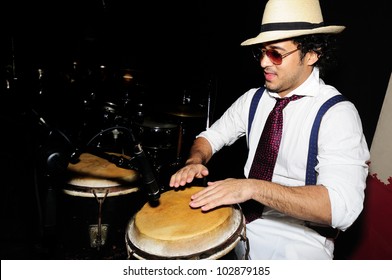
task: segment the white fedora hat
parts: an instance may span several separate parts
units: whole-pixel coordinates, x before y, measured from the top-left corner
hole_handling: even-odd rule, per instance
[[[319,0],[269,0],[266,4],[262,20],[261,29],[260,33],[256,37],[248,39],[241,43],[241,46],[245,46],[263,43],[305,35],[323,33],[341,33],[345,28],[345,26],[324,26],[323,18]]]

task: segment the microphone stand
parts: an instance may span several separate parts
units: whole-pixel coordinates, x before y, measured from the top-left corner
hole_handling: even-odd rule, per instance
[[[52,246],[54,241],[57,224],[58,205],[57,204],[57,190],[55,186],[59,177],[61,177],[69,162],[76,163],[80,155],[78,150],[64,133],[50,124],[33,108],[31,108],[33,122],[44,129],[46,138],[43,142],[39,144],[37,151],[37,164],[34,164],[34,182],[35,194],[38,210],[39,225],[45,245]],[[42,184],[45,188],[41,194],[40,186],[42,179]],[[41,174],[40,167],[42,167],[43,172]]]

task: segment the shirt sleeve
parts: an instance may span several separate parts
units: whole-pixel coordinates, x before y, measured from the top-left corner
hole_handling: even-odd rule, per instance
[[[224,146],[230,146],[237,140],[241,137],[245,135],[248,123],[248,118],[250,102],[253,95],[256,89],[251,89],[237,99],[223,114],[220,118],[211,125],[211,127],[199,134],[197,137],[205,137],[209,142],[211,144],[213,153],[215,153],[220,150]]]
[[[368,173],[368,167],[367,163],[370,157],[368,147],[362,129],[362,124],[357,111],[351,102],[341,102],[330,109],[323,117],[319,132],[318,155],[318,163],[316,167],[318,174],[317,183],[325,186],[328,190],[331,202],[332,216],[332,226],[340,229],[344,231],[355,221],[363,209],[364,193],[366,186],[366,180]]]

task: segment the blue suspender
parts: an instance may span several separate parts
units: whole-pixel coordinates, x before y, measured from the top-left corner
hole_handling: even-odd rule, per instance
[[[248,123],[248,138],[250,134],[250,132],[251,126],[254,118],[255,112],[257,108],[259,101],[265,89],[264,86],[262,86],[256,91],[252,99],[250,107]],[[249,141],[248,142],[249,144]]]
[[[326,111],[331,107],[337,103],[347,99],[342,95],[336,95],[327,100],[320,108],[317,114],[314,122],[312,128],[310,136],[309,145],[309,149],[307,162],[306,177],[306,185],[315,185],[317,181],[317,177],[315,167],[317,164],[317,158],[318,148],[317,144],[318,140],[318,133],[321,120]],[[260,87],[255,93],[252,99],[249,112],[248,129],[248,138],[249,140],[250,131],[251,127],[258,104],[259,101],[265,89],[264,87]]]
[[[315,185],[317,181],[315,167],[318,163],[317,159],[318,147],[317,143],[318,139],[318,133],[321,120],[325,112],[332,106],[339,102],[347,100],[343,95],[336,95],[327,100],[320,108],[316,116],[314,123],[312,127],[309,143],[309,148],[307,164],[306,177],[306,185]]]

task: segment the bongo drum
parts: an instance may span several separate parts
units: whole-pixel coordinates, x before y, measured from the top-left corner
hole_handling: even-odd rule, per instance
[[[154,207],[147,203],[135,214],[129,222],[126,232],[126,242],[128,257],[134,257],[140,259],[218,259],[226,255],[236,246],[239,241],[246,240],[245,233],[245,226],[242,211],[236,205],[230,206],[225,206],[206,212],[198,208],[194,209],[189,206],[190,196],[194,193],[200,191],[203,187],[195,186],[181,190],[171,190],[161,194],[158,206]]]
[[[138,174],[135,170],[131,170],[118,167],[113,163],[92,154],[86,153],[82,153],[80,156],[80,161],[75,164],[69,164],[67,170],[69,174],[67,184],[63,189],[64,193],[74,196],[87,197],[106,197],[124,195],[140,190],[134,184],[139,178]],[[120,154],[111,153],[118,156]]]

